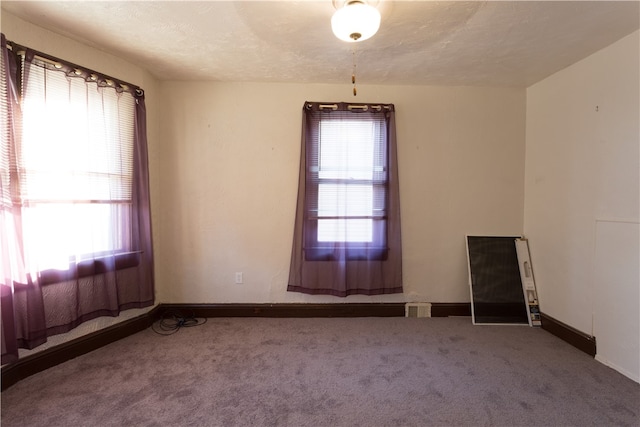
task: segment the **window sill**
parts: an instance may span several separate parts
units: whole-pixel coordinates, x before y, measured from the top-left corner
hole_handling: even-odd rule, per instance
[[[341,260],[354,261],[385,261],[388,257],[388,248],[373,248],[369,247],[365,248],[359,247],[340,248],[330,247],[316,247],[312,248],[305,248],[305,261],[337,261]]]
[[[129,252],[118,254],[113,257],[113,267],[110,269],[107,263],[107,257],[83,261],[71,266],[68,270],[57,270],[51,269],[40,272],[39,277],[39,281],[40,285],[47,285],[105,273],[109,271],[126,269],[139,265],[141,252]]]

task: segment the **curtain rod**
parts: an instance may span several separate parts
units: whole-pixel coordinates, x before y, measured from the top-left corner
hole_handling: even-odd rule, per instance
[[[48,63],[58,69],[62,68],[63,65],[72,68],[79,77],[83,72],[93,76],[98,76],[105,80],[109,86],[113,86],[113,81],[124,90],[131,89],[136,95],[140,96],[144,95],[144,90],[138,86],[127,82],[90,69],[53,56],[19,44],[12,41],[7,41],[7,47],[11,49],[15,54],[24,55],[26,54],[27,50],[31,51],[38,59]]]
[[[360,109],[366,112],[369,108],[381,111],[383,108],[389,110],[391,108],[387,105],[380,105],[352,104],[348,104],[347,107],[350,110]],[[330,109],[335,111],[339,108],[338,104],[319,104],[318,107],[320,109]],[[307,103],[306,108],[308,109],[312,108],[312,103]]]

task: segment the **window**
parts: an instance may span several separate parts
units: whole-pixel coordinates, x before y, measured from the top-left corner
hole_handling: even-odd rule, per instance
[[[0,143],[0,289],[2,293],[2,364],[18,359],[18,348],[33,348],[47,341],[47,337],[69,331],[84,322],[102,316],[117,316],[122,310],[152,306],[154,302],[153,251],[151,235],[145,100],[141,89],[101,74],[10,42],[1,33],[2,75],[0,94],[0,116],[3,122]]]
[[[372,295],[402,293],[402,260],[399,189],[395,127],[395,113],[393,103],[385,105],[305,102],[303,109],[303,122],[297,203],[288,286],[287,291],[311,294],[325,294],[343,297],[354,294]]]
[[[131,214],[135,99],[131,94],[85,82],[82,78],[69,77],[60,71],[47,69],[45,64],[34,59],[30,67],[22,104],[23,129],[18,169],[20,176],[20,197],[23,208],[22,229],[26,247],[32,248],[28,269],[33,272],[42,272],[50,269],[67,270],[70,264],[114,252],[124,253],[131,249],[129,226]]]
[[[340,248],[348,259],[385,259],[387,246],[386,240],[387,149],[386,138],[386,125],[384,117],[373,117],[368,114],[348,112],[319,113],[312,125],[318,128],[311,133],[317,136],[308,140],[308,171],[307,196],[309,231],[306,236],[306,248],[305,255],[308,260],[328,260],[336,257],[336,247]]]

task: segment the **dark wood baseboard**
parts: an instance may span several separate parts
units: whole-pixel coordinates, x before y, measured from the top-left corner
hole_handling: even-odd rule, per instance
[[[151,326],[154,322],[172,311],[178,311],[185,317],[307,317],[401,317],[405,315],[405,303],[350,303],[328,304],[292,304],[161,304],[145,314],[34,354],[2,367],[1,374],[1,386],[3,390],[25,378],[59,364],[141,331]],[[432,308],[432,317],[463,316],[470,315],[470,303],[433,303]]]
[[[405,315],[404,303],[349,303],[327,304],[312,304],[283,303],[279,304],[163,304],[159,307],[158,316],[162,316],[171,311],[176,311],[187,317],[202,317],[206,318],[223,317],[290,317],[299,318],[322,317],[399,317]]]
[[[439,317],[462,316],[471,316],[471,303],[432,303],[431,312],[431,317]]]
[[[145,314],[23,358],[11,364],[3,366],[1,372],[1,389],[4,390],[27,377],[141,331],[149,327],[157,320],[173,311],[179,312],[185,317],[296,317],[300,318],[323,317],[403,317],[405,313],[405,303],[351,303],[329,304],[293,304],[161,304]],[[542,328],[564,340],[590,355],[595,356],[595,338],[582,333],[542,313]],[[433,303],[431,309],[431,317],[471,316],[471,303]]]
[[[57,365],[92,351],[150,327],[157,317],[158,306],[147,313],[78,338],[20,359],[13,363],[2,367],[1,374],[1,389],[4,390],[23,379]]]
[[[553,318],[541,312],[541,324],[543,329],[556,336],[593,357],[596,355],[596,338],[580,331]]]
[[[554,335],[589,355],[595,358],[596,352],[596,338],[584,333],[541,312],[541,328]],[[432,303],[431,316],[436,317],[461,316],[471,316],[471,307],[470,303]]]
[[[545,330],[593,357],[596,355],[596,338],[582,332],[541,312],[541,327]],[[470,303],[433,303],[431,310],[431,317],[467,316],[471,316],[471,307]]]
[[[171,311],[176,311],[187,317],[202,317],[206,318],[221,317],[296,317],[300,318],[309,317],[401,317],[405,316],[405,303],[358,303],[316,304],[282,303],[280,304],[163,304],[159,307],[158,316],[162,316]],[[432,303],[431,312],[431,317],[466,316],[471,316],[470,303]]]

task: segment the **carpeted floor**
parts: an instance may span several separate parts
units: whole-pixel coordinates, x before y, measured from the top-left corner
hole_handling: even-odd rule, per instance
[[[166,338],[147,330],[23,380],[2,393],[2,426],[368,426],[640,426],[640,385],[605,366],[543,330],[521,326],[473,326],[469,318],[321,318],[315,319],[215,318],[200,326],[184,329]]]

